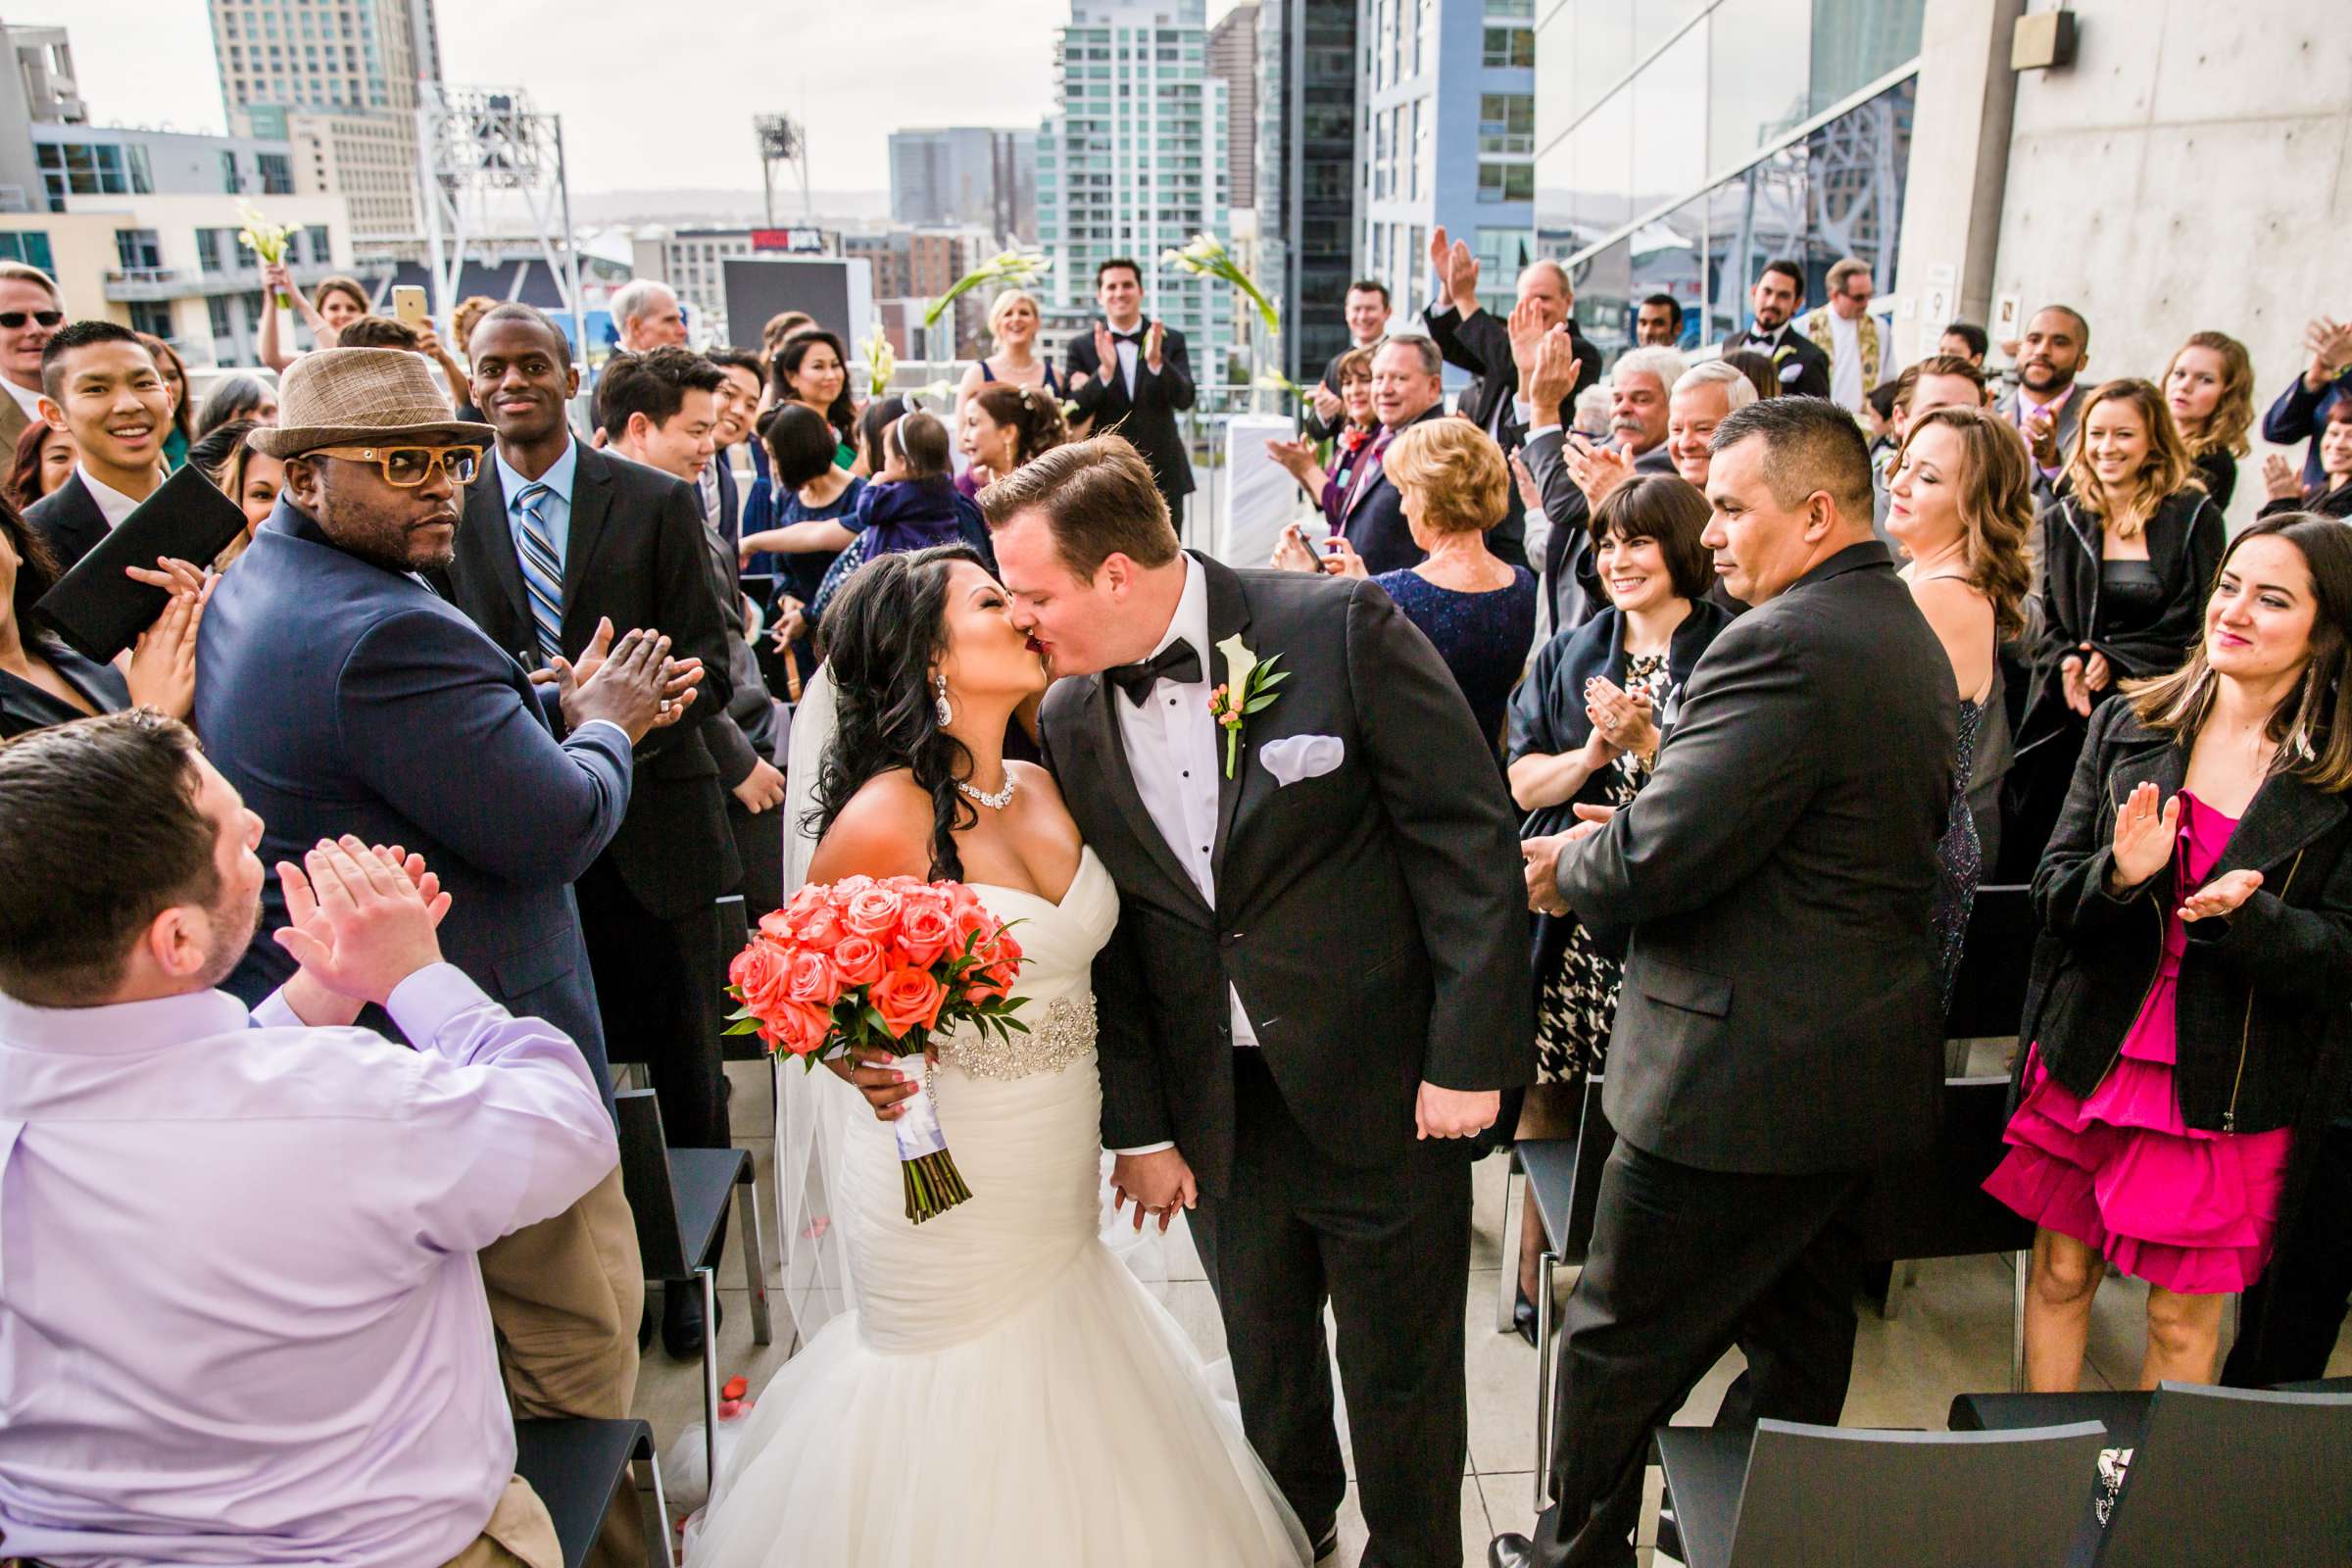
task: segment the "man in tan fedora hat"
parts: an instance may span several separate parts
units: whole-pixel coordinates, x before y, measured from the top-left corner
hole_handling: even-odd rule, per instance
[[[420,357],[400,350],[335,349],[303,355],[280,382],[280,423],[251,438],[287,466],[277,509],[214,595],[199,662],[196,725],[211,758],[267,824],[261,855],[271,862],[342,833],[422,854],[455,901],[439,936],[448,958],[513,1012],[547,1019],[576,1042],[609,1096],[604,1038],[571,884],[605,851],[631,801],[634,743],[698,707],[699,662],[669,658],[669,639],[649,627],[615,639],[610,623],[542,686],[424,580],[451,561],[466,483],[477,479],[490,427],[455,419]],[[633,1396],[643,1278],[631,1220],[614,1175],[558,1218],[511,1234],[480,1254],[509,1391],[518,1415],[625,1417]],[[260,931],[226,989],[256,1003],[284,978],[288,957],[270,934],[287,916],[272,888]]]

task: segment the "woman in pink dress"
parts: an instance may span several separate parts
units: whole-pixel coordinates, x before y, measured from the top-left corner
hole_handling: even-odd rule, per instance
[[[2033,884],[2041,926],[2021,1037],[2034,1043],[2023,1068],[2025,1096],[2006,1132],[2011,1149],[1985,1189],[2037,1225],[2026,1315],[2028,1381],[2034,1391],[2073,1391],[2079,1381],[2094,1289],[2110,1266],[2149,1283],[2148,1333],[2139,1383],[2214,1380],[2223,1300],[2262,1275],[2288,1193],[2298,1140],[2309,1146],[2333,1097],[2322,1088],[2345,1054],[2345,979],[2352,974],[2352,714],[2339,726],[2336,705],[2352,634],[2352,529],[2300,514],[2256,524],[2228,550],[2206,608],[2202,642],[2177,673],[2143,683],[2097,713],[2062,817]]]

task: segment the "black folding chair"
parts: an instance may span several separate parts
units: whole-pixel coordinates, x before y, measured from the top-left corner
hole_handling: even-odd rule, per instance
[[[652,1429],[644,1420],[549,1419],[515,1422],[515,1473],[530,1484],[552,1516],[565,1568],[583,1568],[616,1499],[626,1494],[630,1506],[640,1506],[631,1478],[631,1462],[642,1462],[649,1469],[653,1518],[647,1522],[649,1568],[671,1568],[670,1533]]]
[[[2047,1568],[2060,1561],[2090,1499],[2105,1431],[2091,1421],[2023,1432],[1957,1434],[1865,1431],[1802,1425],[1766,1419],[1753,1432],[1664,1426],[1654,1436],[1688,1568],[1873,1568],[1892,1562],[1911,1568]]]
[[[1504,1220],[1498,1306],[1498,1332],[1510,1332],[1514,1325],[1523,1205],[1514,1200],[1511,1175],[1523,1174],[1544,1238],[1538,1270],[1537,1324],[1537,1451],[1535,1487],[1538,1511],[1546,1506],[1555,1359],[1552,1272],[1555,1265],[1583,1262],[1591,1240],[1601,1172],[1616,1140],[1602,1107],[1602,1082],[1597,1077],[1587,1080],[1575,1138],[1520,1141],[1514,1145],[1504,1186]]]
[[[748,1150],[666,1149],[658,1102],[652,1091],[638,1090],[615,1095],[623,1185],[633,1212],[647,1281],[672,1288],[690,1284],[701,1292],[704,1326],[704,1396],[709,1485],[716,1486],[715,1436],[718,1399],[716,1297],[712,1253],[726,1215],[732,1190],[740,1188],[746,1196],[746,1234],[741,1241],[755,1344],[771,1344],[772,1334],[765,1280],[763,1236],[754,1161]]]
[[[2090,1560],[2102,1568],[2239,1568],[2248,1563],[2339,1564],[2352,1560],[2352,1395],[2231,1390],[2166,1381],[2155,1395],[2108,1524]]]
[[[2028,885],[1979,886],[1974,900],[1945,1021],[1946,1039],[2013,1038],[2020,1030],[2037,926],[2032,910]]]

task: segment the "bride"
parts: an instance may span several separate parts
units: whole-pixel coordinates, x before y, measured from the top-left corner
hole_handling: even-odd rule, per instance
[[[828,662],[838,715],[815,794],[822,832],[808,878],[907,875],[967,882],[1000,918],[1019,921],[1023,1034],[1004,1044],[951,1037],[941,1043],[931,1084],[950,1148],[973,1197],[918,1226],[907,1221],[892,1120],[904,1094],[891,1067],[837,1068],[858,1087],[817,1079],[819,1094],[863,1094],[880,1108],[849,1117],[833,1212],[858,1281],[858,1307],[832,1320],[770,1382],[720,1475],[687,1556],[691,1568],[1296,1568],[1309,1556],[1303,1533],[1210,1385],[1185,1333],[1099,1239],[1100,1128],[1090,967],[1118,914],[1113,881],[1080,838],[1048,772],[1001,756],[1007,719],[1049,680],[996,582],[964,546],[882,557],[856,575],[827,613]]]

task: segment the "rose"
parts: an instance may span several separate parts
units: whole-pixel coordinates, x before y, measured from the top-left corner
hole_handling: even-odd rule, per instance
[[[765,1020],[786,1004],[791,956],[780,947],[764,939],[755,939],[730,963],[729,980],[754,1015]]]
[[[828,1009],[841,994],[842,984],[832,960],[823,953],[804,950],[792,957],[787,968],[786,996],[791,1003]]]
[[[760,917],[760,930],[780,939],[790,939],[819,911],[829,908],[827,887],[811,883],[799,889],[782,908]]]
[[[859,874],[838,880],[825,891],[828,901],[836,909],[845,908],[857,895],[877,885],[871,877]]]
[[[903,905],[902,895],[881,885],[858,891],[842,911],[842,921],[850,932],[874,938],[879,941],[889,939],[898,930]]]
[[[984,955],[1002,930],[1001,924],[986,908],[976,903],[957,908],[955,913],[954,951],[959,955],[967,951]]]
[[[808,915],[793,932],[795,939],[804,947],[819,951],[831,951],[847,935],[840,912],[829,906],[820,906]]]
[[[819,1049],[831,1034],[831,1022],[828,1014],[818,1007],[786,1001],[780,1004],[774,1016],[766,1020],[759,1035],[772,1049],[779,1049],[797,1056],[806,1056]]]
[[[937,961],[952,944],[959,940],[956,922],[943,902],[916,901],[910,897],[905,904],[898,935],[898,948],[913,963],[927,966]]]
[[[828,955],[834,971],[842,988],[870,985],[882,977],[887,967],[887,955],[881,944],[872,937],[847,933]]]
[[[906,965],[892,968],[870,989],[867,1000],[894,1039],[903,1039],[911,1028],[928,1029],[934,1025],[947,996],[944,987],[924,968]]]

